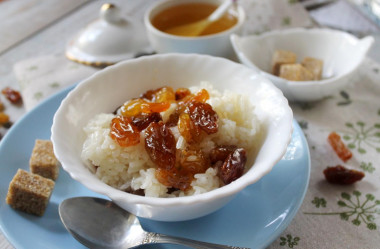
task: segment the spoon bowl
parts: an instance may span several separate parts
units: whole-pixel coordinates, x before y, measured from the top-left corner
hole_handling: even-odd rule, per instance
[[[143,230],[137,217],[116,205],[112,202],[104,199],[92,197],[75,197],[64,200],[59,206],[59,213],[61,220],[66,228],[74,238],[84,245],[90,248],[105,248],[109,249],[124,248],[133,248],[141,245],[148,244],[166,243],[189,246],[195,248],[212,249],[229,249],[233,248],[238,249],[243,247],[234,247],[203,242],[145,231]]]

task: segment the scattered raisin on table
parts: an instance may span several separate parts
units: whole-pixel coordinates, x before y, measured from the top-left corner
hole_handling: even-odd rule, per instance
[[[13,104],[17,104],[21,102],[22,100],[21,94],[17,91],[9,87],[7,87],[3,89],[2,92],[7,99]]]
[[[123,116],[118,116],[114,118],[113,118],[111,122],[111,124],[110,137],[114,140],[122,147],[126,147],[135,145],[139,143],[140,141],[140,132],[137,127],[133,125],[132,120]]]
[[[361,180],[365,175],[363,172],[351,169],[348,169],[340,165],[336,165],[338,166],[331,167],[327,167],[323,172],[325,177],[327,181],[334,184],[349,185]]]
[[[230,153],[223,163],[223,164],[220,165],[219,170],[219,176],[223,183],[227,185],[228,184],[242,176],[244,172],[245,162],[246,164],[247,159],[245,150],[241,148],[237,148],[239,149],[234,150],[234,152]]]
[[[176,159],[176,141],[174,136],[169,128],[162,122],[152,122],[145,130],[145,148],[152,161],[160,168],[166,169],[170,170],[175,167]]]
[[[352,157],[352,153],[351,152],[345,145],[341,139],[341,137],[335,132],[331,132],[328,137],[328,141],[340,159],[344,161],[345,162],[351,158]]]
[[[4,126],[5,124],[9,123],[10,118],[8,117],[10,116],[3,112],[0,112],[0,125]]]

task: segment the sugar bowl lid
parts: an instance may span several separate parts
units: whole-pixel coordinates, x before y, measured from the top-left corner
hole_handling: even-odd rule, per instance
[[[68,43],[66,47],[66,57],[71,60],[88,65],[97,66],[105,66],[113,64],[123,60],[132,58],[139,53],[149,52],[149,44],[145,33],[145,29],[142,23],[129,17],[121,17],[120,10],[117,6],[107,3],[102,5],[100,12],[100,18],[91,23]]]

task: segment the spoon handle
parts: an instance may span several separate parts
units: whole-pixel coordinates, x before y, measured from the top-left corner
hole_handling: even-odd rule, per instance
[[[172,244],[183,245],[191,247],[195,249],[250,249],[248,248],[241,247],[222,245],[216,244],[198,241],[193,240],[184,238],[176,237],[162,234],[150,232],[146,232],[145,237],[142,243],[143,244],[150,244],[167,243]]]

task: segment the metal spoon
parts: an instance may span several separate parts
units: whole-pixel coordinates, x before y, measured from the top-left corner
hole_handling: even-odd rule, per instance
[[[188,24],[178,26],[165,30],[165,32],[173,35],[186,36],[193,37],[198,36],[212,23],[220,19],[229,8],[232,5],[233,1],[231,0],[227,0],[222,4],[206,18],[196,22]]]
[[[167,243],[172,244],[183,245],[199,249],[244,249],[240,247],[221,245],[191,240],[184,238],[180,238],[151,232],[147,232],[143,230],[139,222],[138,218],[134,215],[121,208],[112,202],[107,200],[93,197],[76,197],[64,200],[59,206],[59,211],[60,217],[65,227],[73,236],[77,240],[84,245],[90,248],[107,248],[111,249],[118,248],[133,248],[141,245],[148,244]]]

